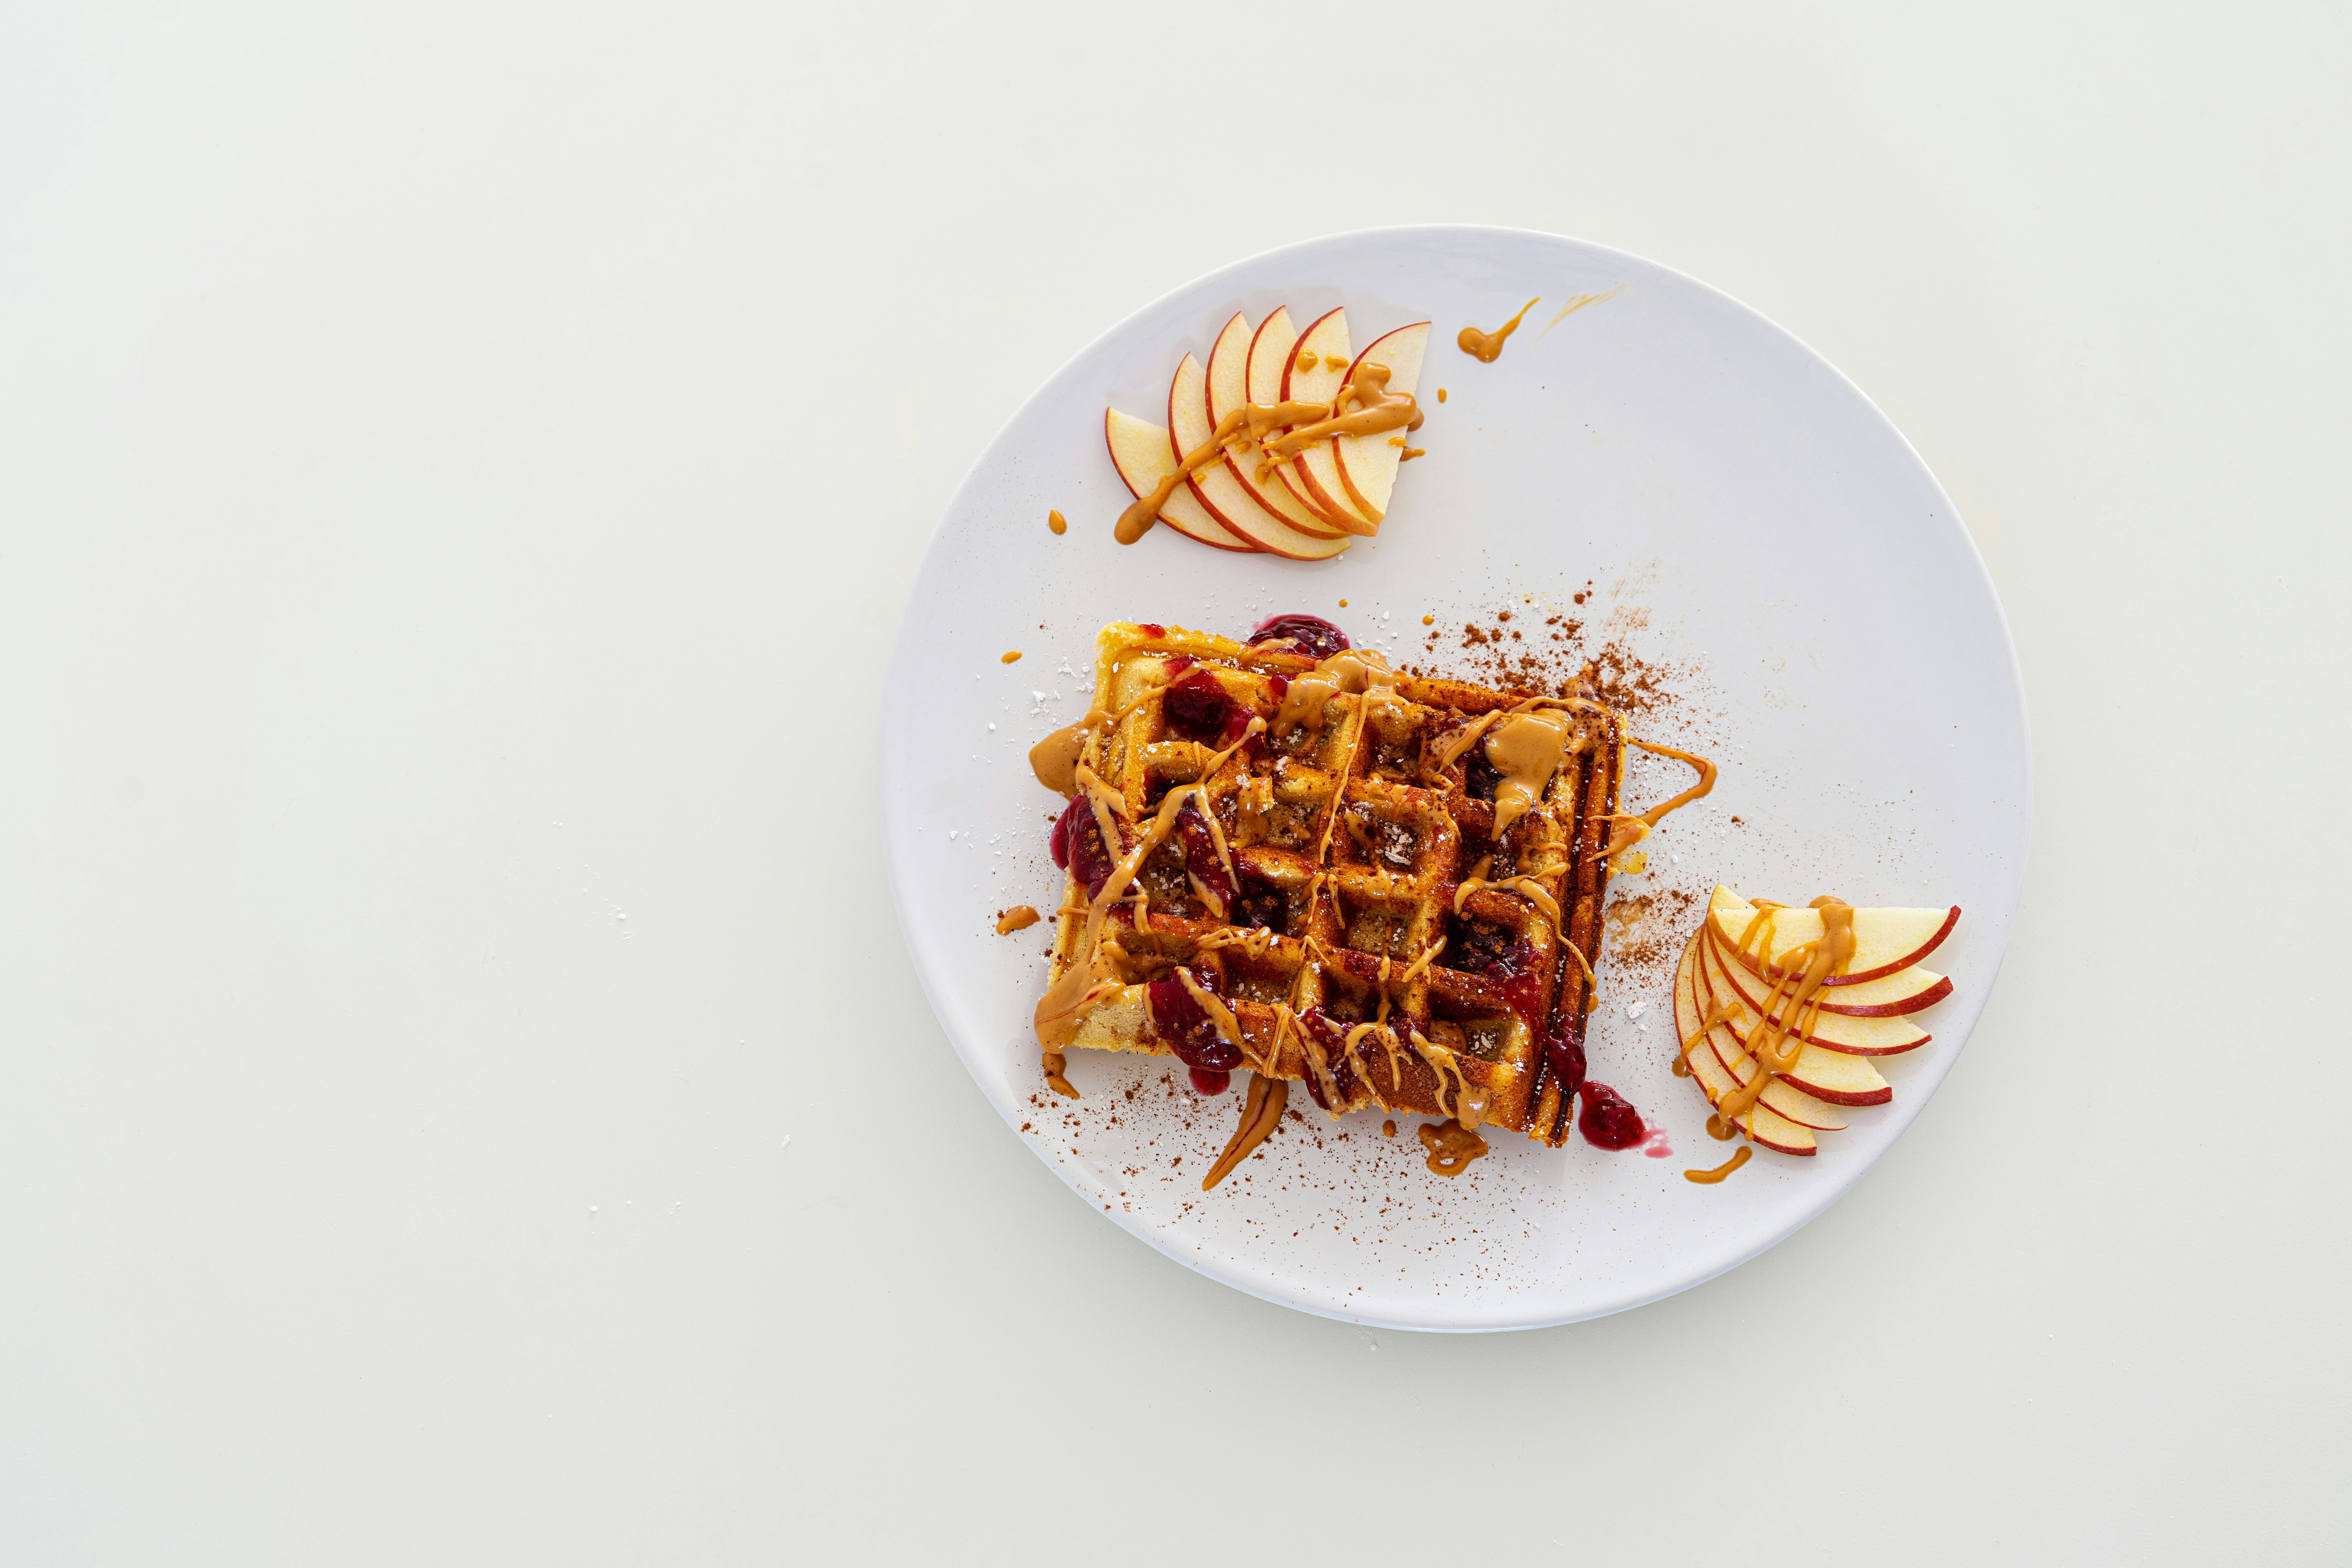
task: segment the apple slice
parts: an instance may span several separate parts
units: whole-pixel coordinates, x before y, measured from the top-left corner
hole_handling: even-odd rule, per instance
[[[1168,431],[1163,427],[1109,408],[1106,413],[1105,434],[1111,458],[1126,486],[1139,500],[1152,492],[1177,468],[1177,460],[1171,456]],[[1160,520],[1187,537],[1219,549],[1251,553],[1257,547],[1232,532],[1212,517],[1188,489],[1179,486],[1160,511]]]
[[[1807,1042],[1848,1054],[1871,1057],[1900,1055],[1930,1042],[1932,1037],[1900,1016],[1855,1017],[1827,1012],[1814,1014],[1809,1005],[1800,1015],[1806,1026],[1801,1031]],[[1700,973],[1705,989],[1719,1001],[1728,998],[1738,1001],[1750,1023],[1761,1017],[1771,988],[1739,965],[1723,966],[1716,942],[1701,942]]]
[[[1818,1151],[1812,1131],[1788,1121],[1766,1105],[1759,1104],[1731,1120],[1759,1145],[1793,1155],[1811,1155]],[[1719,1105],[1723,1098],[1737,1088],[1736,1082],[1709,1050],[1696,1047],[1687,1058],[1695,1079],[1711,1106]]]
[[[1941,944],[1959,920],[1961,910],[1956,906],[1947,909],[1855,909],[1852,918],[1857,950],[1847,973],[1824,979],[1824,987],[1844,987],[1883,978],[1914,965]],[[1726,946],[1741,962],[1768,979],[1801,972],[1801,965],[1790,965],[1790,950],[1820,940],[1823,931],[1822,913],[1817,909],[1781,908],[1759,913],[1754,905],[1729,902],[1729,899],[1710,900],[1709,920]],[[1771,949],[1769,953],[1743,951],[1745,945]]]
[[[1874,1105],[1892,1100],[1892,1089],[1866,1058],[1849,1056],[1809,1044],[1801,1044],[1797,1058],[1789,1069],[1776,1076],[1802,1093],[1834,1105]],[[1752,1059],[1744,1044],[1746,1031],[1760,1021],[1755,1014],[1734,1015],[1745,1026],[1736,1031],[1733,1025],[1717,1024],[1708,1030],[1707,1041],[1720,1066],[1735,1073],[1743,1060]],[[1720,999],[1706,991],[1703,971],[1695,973],[1694,1005],[1710,1008]]]
[[[1720,1025],[1706,1029],[1705,1039],[1696,1037],[1710,1011],[1695,961],[1699,946],[1695,941],[1686,948],[1677,975],[1674,1009],[1679,1039],[1693,1042],[1685,1057],[1697,1071],[1696,1058],[1709,1058],[1721,1072],[1718,1090],[1709,1090],[1710,1103],[1720,1103],[1721,1094],[1751,1079],[1757,1067],[1742,1051],[1736,1058],[1747,1070],[1738,1071],[1713,1037],[1726,1033]],[[1797,1089],[1783,1080],[1774,1079],[1759,1098],[1759,1104],[1793,1124],[1815,1131],[1842,1130],[1847,1125],[1830,1105]]]
[[[1406,431],[1400,430],[1339,437],[1333,445],[1337,472],[1347,497],[1356,510],[1377,525],[1384,519],[1402,456]],[[1366,363],[1384,364],[1389,369],[1388,393],[1409,395],[1415,393],[1432,325],[1426,321],[1401,328],[1378,339],[1359,356],[1348,374],[1351,381]]]
[[[1328,405],[1337,395],[1351,364],[1349,332],[1344,308],[1339,308],[1318,319],[1302,333],[1285,365],[1281,395],[1282,400]],[[1299,500],[1326,521],[1350,533],[1370,536],[1377,526],[1349,503],[1338,475],[1332,442],[1326,440],[1307,447],[1274,471]]]
[[[1819,1100],[1837,1105],[1857,1107],[1889,1103],[1893,1099],[1892,1089],[1868,1059],[1804,1045],[1795,1064],[1781,1077],[1789,1084]]]
[[[1324,538],[1297,533],[1254,500],[1239,483],[1230,464],[1221,459],[1194,472],[1187,482],[1193,495],[1218,522],[1261,551],[1293,560],[1321,560],[1339,552],[1354,542],[1351,537]],[[1168,442],[1176,460],[1211,441],[1213,432],[1208,417],[1205,370],[1190,353],[1184,354],[1172,380],[1169,398]]]
[[[1260,399],[1252,394],[1249,374],[1249,353],[1263,329],[1253,331],[1245,316],[1236,312],[1221,331],[1210,355],[1207,367],[1208,416],[1213,430],[1229,415],[1254,400],[1270,403],[1278,400],[1280,383],[1278,367],[1274,371],[1266,396]],[[1345,531],[1327,523],[1303,505],[1280,481],[1270,475],[1263,486],[1255,479],[1255,442],[1249,452],[1229,459],[1228,466],[1237,482],[1255,501],[1297,531],[1317,538],[1340,537]],[[1284,348],[1286,355],[1296,335],[1293,331]]]
[[[1949,978],[1916,965],[1884,978],[1838,989],[1824,988],[1815,995],[1824,1014],[1853,1017],[1886,1017],[1909,1016],[1948,997],[1953,988]],[[1754,978],[1757,973],[1753,963],[1739,964],[1712,921],[1701,928],[1719,960],[1728,968]]]

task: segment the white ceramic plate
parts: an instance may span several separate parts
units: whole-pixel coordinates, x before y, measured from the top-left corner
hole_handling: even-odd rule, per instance
[[[1169,1257],[1265,1299],[1356,1321],[1412,1329],[1487,1330],[1557,1323],[1634,1307],[1700,1282],[1788,1237],[1846,1191],[1892,1143],[1952,1068],[1993,983],[2019,898],[2029,835],[2030,744],[2016,659],[1988,575],[1948,496],[1888,419],[1832,367],[1759,314],[1672,270],[1597,246],[1529,232],[1440,226],[1336,236],[1246,260],[1186,286],[1112,329],[1047,381],[986,450],[939,524],[908,601],[887,681],[880,803],[891,886],[915,965],[945,1029],[988,1100],[1087,1203]],[[1047,927],[996,937],[998,910],[1059,900],[1045,831],[1061,803],[1029,776],[1027,747],[1087,709],[1094,632],[1108,620],[1150,620],[1243,635],[1267,614],[1318,613],[1398,661],[1465,669],[1465,621],[1493,628],[1507,606],[1516,630],[1573,618],[1589,652],[1609,642],[1666,676],[1676,700],[1641,719],[1636,731],[1706,749],[1724,767],[1713,798],[1671,817],[1651,843],[1652,872],[1612,882],[1612,900],[1651,899],[1610,949],[1590,1047],[1592,1076],[1626,1094],[1664,1134],[1672,1157],[1534,1145],[1510,1133],[1455,1181],[1428,1173],[1409,1116],[1392,1142],[1374,1112],[1332,1123],[1312,1106],[1213,1194],[1197,1184],[1235,1121],[1241,1095],[1198,1100],[1171,1058],[1072,1054],[1077,1105],[1044,1092],[1029,1015],[1045,981]],[[1281,302],[1298,325],[1345,303],[1358,345],[1410,321],[1436,323],[1420,397],[1428,416],[1381,536],[1321,564],[1212,551],[1162,527],[1128,549],[1109,531],[1127,500],[1100,436],[1106,403],[1163,423],[1168,377],[1238,309],[1255,321]],[[1964,921],[1933,960],[1958,992],[1922,1017],[1934,1043],[1885,1064],[1895,1103],[1855,1111],[1811,1160],[1764,1152],[1720,1186],[1686,1183],[1684,1169],[1720,1162],[1697,1089],[1671,1077],[1670,957],[1717,879],[1749,895],[1799,903],[1828,890],[1859,905],[1963,905]],[[1531,295],[1543,298],[1496,363],[1480,364],[1453,345],[1464,323],[1494,329]],[[1631,773],[1634,805],[1682,786],[1672,763]],[[1614,294],[1548,326],[1559,303],[1615,289]]]

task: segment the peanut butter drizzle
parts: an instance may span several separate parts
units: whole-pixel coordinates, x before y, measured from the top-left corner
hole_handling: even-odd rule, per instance
[[[1302,723],[1319,732],[1323,726],[1323,710],[1328,700],[1341,691],[1338,679],[1318,670],[1292,679],[1286,691],[1271,731],[1277,738],[1286,735]]]
[[[1533,304],[1538,302],[1539,297],[1528,301],[1518,313],[1495,332],[1489,334],[1473,326],[1463,327],[1457,337],[1457,343],[1462,351],[1485,363],[1493,363],[1499,356],[1508,337],[1517,330]]]
[[[1199,984],[1186,969],[1180,966],[1173,973],[1190,997],[1211,1019],[1221,1037],[1246,1055],[1246,1037],[1236,1017],[1223,1000]]]
[[[1096,708],[1081,721],[1054,731],[1031,748],[1028,758],[1034,774],[1042,785],[1067,798],[1077,794],[1076,769],[1096,730],[1109,720],[1109,715]]]
[[[1687,1170],[1684,1173],[1685,1179],[1696,1184],[1711,1184],[1719,1183],[1746,1163],[1752,1155],[1752,1149],[1743,1143],[1726,1163],[1715,1168],[1704,1170]]]
[[[1718,1117],[1732,1124],[1754,1107],[1775,1076],[1787,1073],[1805,1047],[1799,1018],[1809,1004],[1818,1015],[1818,994],[1826,979],[1849,968],[1856,950],[1852,907],[1828,895],[1811,903],[1822,914],[1822,938],[1795,951],[1805,954],[1806,965],[1801,976],[1778,980],[1765,1000],[1761,1018],[1742,1043],[1759,1069],[1747,1082],[1727,1093],[1716,1108]],[[1761,910],[1748,929],[1769,928],[1769,911]]]
[[[1082,719],[1048,735],[1030,750],[1029,758],[1034,774],[1044,786],[1067,797],[1078,794],[1077,773],[1087,746],[1104,727],[1114,723],[1165,689],[1164,679],[1148,685],[1112,713],[1093,706]]]
[[[1043,1052],[1042,1062],[1044,1075],[1048,1085],[1055,1092],[1074,1100],[1081,1098],[1080,1094],[1066,1077],[1066,1059],[1063,1053],[1056,1051]]]
[[[1318,731],[1322,729],[1324,710],[1330,699],[1340,694],[1361,694],[1376,687],[1392,687],[1396,678],[1378,651],[1346,649],[1322,659],[1312,671],[1291,679],[1271,730],[1279,738],[1302,723]]]
[[[1286,1107],[1288,1089],[1288,1081],[1264,1072],[1253,1072],[1240,1123],[1218,1160],[1200,1184],[1203,1192],[1214,1188],[1278,1128]]]
[[[1397,1134],[1397,1125],[1393,1119],[1383,1121],[1382,1133],[1384,1137],[1393,1139]]]
[[[1178,464],[1148,495],[1137,499],[1120,516],[1114,528],[1115,538],[1122,544],[1134,544],[1149,531],[1173,494],[1192,475],[1223,459],[1223,447],[1246,427],[1250,439],[1263,446],[1269,431],[1300,424],[1330,423],[1331,405],[1285,402],[1274,405],[1247,405],[1231,411],[1199,447],[1185,454]],[[1388,373],[1386,366],[1366,366],[1380,371],[1380,384],[1384,387]],[[1341,388],[1342,398],[1349,388]],[[1410,397],[1400,400],[1410,405]]]
[[[1058,510],[1049,510],[1048,525],[1051,531],[1058,536],[1066,532],[1067,521]]]
[[[1426,455],[1426,449],[1408,447],[1401,453],[1400,462],[1410,461]]]
[[[1717,778],[1717,766],[1710,760],[1674,747],[1643,742],[1628,736],[1627,743],[1655,754],[1683,762],[1699,771],[1699,782],[1680,794],[1636,816],[1622,818],[1612,830],[1603,855],[1613,856],[1639,843],[1671,812],[1710,793]]]
[[[1499,710],[1484,714],[1469,724],[1442,738],[1435,749],[1436,767],[1441,770],[1454,764],[1504,713]],[[1428,624],[1430,617],[1424,617],[1424,624]]]
[[[1008,909],[1001,914],[995,928],[997,935],[1007,935],[1034,925],[1043,918],[1034,907],[1024,904]]]
[[[1494,837],[1499,841],[1510,826],[1536,805],[1575,742],[1581,745],[1582,734],[1562,713],[1537,711],[1513,714],[1496,726],[1485,741],[1485,759],[1503,775],[1496,790]]]
[[[1476,1159],[1490,1152],[1488,1144],[1475,1130],[1464,1127],[1457,1120],[1449,1119],[1440,1123],[1423,1123],[1417,1133],[1428,1154],[1424,1164],[1431,1173],[1448,1178],[1458,1176]]]
[[[1257,478],[1262,482],[1270,476],[1274,468],[1319,442],[1342,437],[1377,434],[1401,427],[1417,429],[1422,419],[1416,400],[1409,395],[1387,393],[1391,367],[1369,362],[1358,367],[1353,377],[1340,388],[1329,407],[1305,423],[1271,440],[1261,439],[1261,448],[1269,460],[1261,465]],[[1318,405],[1282,405],[1283,408],[1315,407]],[[1237,409],[1229,421],[1246,411]]]

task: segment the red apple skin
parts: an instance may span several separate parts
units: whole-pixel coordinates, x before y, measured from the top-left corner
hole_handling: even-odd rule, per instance
[[[1890,1103],[1893,1097],[1891,1084],[1874,1094],[1841,1093],[1811,1083],[1797,1076],[1784,1076],[1784,1081],[1827,1103],[1850,1107],[1865,1107]]]
[[[1319,541],[1340,537],[1344,531],[1327,524],[1301,505],[1295,516],[1286,511],[1271,497],[1276,492],[1286,500],[1292,499],[1288,490],[1270,476],[1271,491],[1255,481],[1253,464],[1244,459],[1228,463],[1239,485],[1258,505],[1279,519],[1291,531]],[[1211,427],[1214,429],[1223,413],[1216,405],[1213,393],[1221,363],[1221,355],[1228,352],[1229,334],[1234,321],[1246,325],[1246,315],[1237,312],[1221,331],[1212,353],[1202,394]],[[1248,367],[1250,355],[1274,315],[1270,316],[1250,331],[1241,346],[1242,405],[1249,403]]]
[[[1943,976],[1933,985],[1895,1003],[1861,1005],[1838,1002],[1832,993],[1821,997],[1823,1010],[1851,1016],[1899,1016],[1923,1010],[1950,995],[1954,987],[1948,976]],[[1738,962],[1752,974],[1761,976],[1761,968],[1749,955],[1732,952],[1727,942],[1722,940],[1710,918],[1703,928],[1721,962]]]
[[[1824,988],[1843,987],[1886,977],[1916,965],[1939,947],[1958,923],[1962,912],[1959,907],[1952,906],[1939,929],[1916,950],[1899,959],[1869,970],[1826,977],[1822,983]],[[1748,968],[1769,979],[1784,976],[1785,973],[1743,952],[1738,955]],[[1711,912],[1708,924],[1715,923]]]
[[[1357,488],[1354,477],[1350,475],[1344,450],[1338,449],[1335,445],[1337,473],[1355,510],[1371,521],[1375,531],[1385,518],[1385,511],[1371,505]],[[1348,374],[1352,381],[1360,370],[1382,346],[1409,332],[1428,331],[1433,323],[1422,321],[1393,330],[1377,339],[1358,354]]]
[[[1695,934],[1678,968],[1674,1012],[1675,1025],[1679,1034],[1685,1023],[1694,1023],[1704,1016],[1704,1010],[1697,1005],[1698,979],[1696,971],[1696,947],[1697,940]],[[1793,1157],[1810,1157],[1818,1152],[1818,1130],[1787,1118],[1781,1119],[1815,1135],[1815,1146],[1808,1147],[1774,1141],[1769,1127],[1759,1130],[1759,1119],[1750,1112],[1742,1130],[1751,1142]],[[1713,1043],[1714,1029],[1705,1030],[1694,1051],[1704,1049],[1720,1073],[1736,1084],[1737,1077],[1721,1059],[1721,1053]],[[1692,1079],[1712,1109],[1717,1102],[1714,1094],[1707,1089],[1708,1072],[1694,1063]],[[1690,1016],[1683,1016],[1686,1006]]]
[[[1918,963],[1942,945],[1957,925],[1962,914],[1961,907],[1952,906],[1941,926],[1925,943],[1908,955],[1869,971],[1830,977],[1823,984],[1828,987],[1847,986],[1891,975]]]
[[[1829,1104],[1853,1107],[1889,1103],[1893,1097],[1891,1084],[1884,1084],[1876,1090],[1843,1091],[1822,1086],[1801,1076],[1801,1054],[1798,1063],[1787,1071],[1775,1074],[1790,1086]],[[1728,1026],[1719,1025],[1706,1031],[1704,1039],[1726,1071],[1737,1079],[1717,1038],[1717,1029],[1728,1036]],[[1708,995],[1703,973],[1693,973],[1693,998]],[[1833,1055],[1850,1055],[1853,1053],[1829,1052]],[[1829,1047],[1812,1047],[1828,1052]]]
[[[1874,1058],[1904,1055],[1930,1044],[1935,1037],[1923,1032],[1917,1040],[1892,1048],[1868,1049],[1808,1034],[1805,1037],[1809,1043],[1843,1054]],[[1751,1015],[1761,1016],[1758,996],[1740,987],[1736,975],[1720,963],[1718,943],[1709,942],[1705,948],[1705,957],[1716,970],[1722,971],[1731,995],[1742,1003]],[[1822,1013],[1843,1017],[1858,1016],[1825,1007]],[[1711,971],[1702,968],[1701,981],[1712,987]],[[1898,1015],[1860,1015],[1866,1016],[1902,1016]]]
[[[1197,475],[1186,479],[1185,487],[1212,521],[1257,551],[1280,558],[1310,561],[1328,559],[1336,552],[1325,539],[1299,534],[1277,515],[1266,510],[1245,521],[1255,525],[1254,530],[1216,504]],[[1186,454],[1177,434],[1179,427],[1177,389],[1183,380],[1181,363],[1166,404],[1171,454],[1180,467]],[[1200,369],[1203,388],[1200,416],[1207,418],[1205,368],[1189,353],[1183,360]]]
[[[1375,527],[1355,515],[1353,509],[1335,504],[1312,476],[1303,461],[1294,460],[1278,465],[1273,475],[1310,511],[1332,525],[1356,536],[1370,536]],[[1284,368],[1281,395],[1282,401],[1290,401],[1297,351],[1295,343]],[[1340,306],[1312,321],[1300,333],[1297,342],[1307,342],[1325,321],[1345,310]]]
[[[1727,1025],[1714,1025],[1702,1033],[1701,1041],[1730,1080],[1739,1082],[1741,1078],[1732,1064],[1748,1054],[1739,1046],[1738,1033]],[[1694,963],[1688,981],[1694,1022],[1712,1012],[1717,999],[1700,964]],[[1780,1106],[1769,1106],[1785,1120],[1818,1135],[1844,1130],[1844,1122],[1830,1127],[1803,1120]],[[1783,1073],[1774,1076],[1787,1088],[1805,1092],[1803,1085]],[[1823,1104],[1835,1103],[1823,1099]]]

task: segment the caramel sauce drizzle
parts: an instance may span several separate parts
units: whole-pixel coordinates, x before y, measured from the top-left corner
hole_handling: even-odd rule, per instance
[[[1686,1180],[1696,1184],[1718,1184],[1745,1164],[1752,1155],[1752,1148],[1743,1143],[1723,1165],[1705,1170],[1686,1170],[1684,1173]]]
[[[1048,525],[1051,531],[1057,536],[1066,532],[1067,521],[1062,513],[1057,510],[1049,510]]]
[[[1359,367],[1350,380],[1340,388],[1332,404],[1301,425],[1269,441],[1259,437],[1261,451],[1267,457],[1255,476],[1261,484],[1270,478],[1275,468],[1320,442],[1349,436],[1371,435],[1401,427],[1418,428],[1421,417],[1416,401],[1411,395],[1386,392],[1391,371],[1385,364],[1368,363]],[[1282,409],[1316,408],[1321,405],[1284,404]],[[1248,411],[1237,410],[1226,417],[1229,424]]]
[[[1700,777],[1693,786],[1639,815],[1621,818],[1612,831],[1603,855],[1614,856],[1642,842],[1670,812],[1709,795],[1719,774],[1717,765],[1710,760],[1674,747],[1644,742],[1629,736],[1626,742],[1647,752],[1685,763],[1698,771]]]
[[[1487,333],[1473,326],[1464,326],[1457,337],[1457,343],[1462,351],[1485,363],[1493,363],[1501,354],[1506,342],[1519,326],[1528,312],[1538,301],[1538,298],[1529,300],[1513,318],[1495,332]]]
[[[1475,1129],[1465,1127],[1456,1120],[1449,1119],[1442,1123],[1423,1123],[1417,1133],[1428,1154],[1424,1164],[1431,1173],[1448,1178],[1458,1176],[1476,1159],[1491,1152],[1488,1144]]]
[[[1224,1150],[1201,1184],[1203,1192],[1214,1188],[1278,1128],[1287,1101],[1288,1081],[1265,1073],[1253,1072],[1241,1121]]]
[[[1572,741],[1581,745],[1584,734],[1562,713],[1536,711],[1511,715],[1495,727],[1484,744],[1485,758],[1502,776],[1495,793],[1493,837],[1499,842],[1511,826],[1540,800],[1544,790],[1570,752]]]
[[[1789,1072],[1804,1048],[1803,1034],[1810,1031],[1801,1016],[1809,1006],[1818,1020],[1820,990],[1830,976],[1845,973],[1857,951],[1851,905],[1826,895],[1811,903],[1822,915],[1823,936],[1784,955],[1784,959],[1801,957],[1805,966],[1800,973],[1783,973],[1765,998],[1761,1017],[1742,1042],[1746,1053],[1754,1058],[1758,1070],[1748,1081],[1726,1094],[1716,1109],[1717,1117],[1730,1124],[1752,1109],[1775,1076]],[[1740,941],[1760,929],[1769,934],[1773,910],[1760,907]]]
[[[1272,405],[1247,404],[1226,414],[1204,442],[1184,456],[1149,494],[1139,498],[1120,514],[1113,531],[1119,543],[1134,544],[1149,531],[1175,491],[1194,474],[1226,458],[1229,444],[1244,450],[1253,444],[1265,458],[1255,477],[1262,485],[1276,468],[1319,442],[1348,436],[1377,434],[1395,428],[1417,429],[1422,422],[1418,405],[1411,395],[1386,392],[1391,367],[1376,363],[1362,363],[1328,405],[1286,401]],[[1311,368],[1311,356],[1302,359],[1301,369]]]
[[[1007,935],[1035,925],[1043,918],[1034,907],[1024,904],[1003,910],[995,926],[996,934]]]

